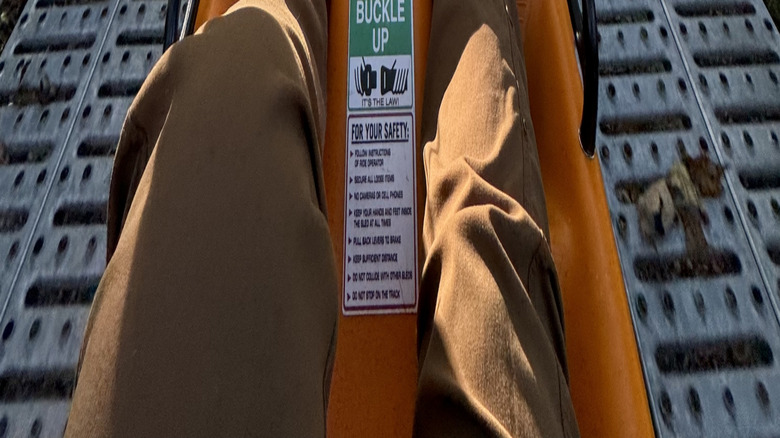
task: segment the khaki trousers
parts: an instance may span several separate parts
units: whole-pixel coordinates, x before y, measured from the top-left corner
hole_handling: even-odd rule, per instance
[[[323,0],[244,0],[166,53],[154,68],[128,113],[115,159],[109,203],[107,268],[99,288],[88,324],[66,437],[323,437],[338,311],[338,278],[326,218],[321,157],[325,123],[325,84],[327,11]],[[418,327],[420,368],[415,424],[415,436],[578,436],[568,389],[561,300],[549,247],[546,210],[528,100],[516,5],[502,0],[435,0],[433,9],[422,124],[427,194],[422,241],[427,255],[422,276]]]

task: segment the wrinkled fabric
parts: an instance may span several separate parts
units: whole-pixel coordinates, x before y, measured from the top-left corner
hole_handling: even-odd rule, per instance
[[[415,420],[415,437],[526,436],[562,437],[579,436],[568,388],[562,306],[555,269],[548,242],[548,223],[535,138],[531,121],[516,2],[495,0],[434,0],[423,114],[423,134],[427,193],[423,232],[426,257],[421,286],[421,302],[418,321],[420,375]]]
[[[175,45],[156,65],[130,109],[117,150],[109,202],[109,263],[96,295],[85,338],[78,380],[66,433],[68,437],[294,437],[324,436],[330,355],[333,350],[338,308],[336,267],[324,209],[320,149],[324,136],[324,113],[326,17],[324,2],[253,1],[236,4],[225,16],[209,23],[197,34]]]

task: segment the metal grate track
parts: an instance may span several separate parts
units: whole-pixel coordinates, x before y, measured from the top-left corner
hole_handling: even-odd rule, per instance
[[[106,0],[29,0],[0,60],[0,140],[6,149],[7,163],[0,166],[0,401],[0,436],[62,436],[68,414],[75,367],[92,298],[104,268],[106,205],[114,150],[127,109],[150,69],[161,54],[166,1]]]
[[[777,139],[780,134],[780,56],[778,35],[761,1],[642,0],[633,2],[601,0],[597,1],[600,37],[601,77],[598,145],[605,183],[656,430],[658,436],[770,436],[780,431],[780,326],[777,321],[780,286],[780,206],[780,146]],[[640,234],[637,208],[628,192],[666,175],[677,161],[705,155],[726,167],[721,196],[703,199],[703,233],[710,250],[705,257],[692,257],[683,226],[678,226],[652,244]]]

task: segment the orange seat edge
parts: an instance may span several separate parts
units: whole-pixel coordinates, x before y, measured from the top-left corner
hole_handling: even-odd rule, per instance
[[[558,271],[562,293],[571,394],[582,437],[653,437],[654,433],[639,356],[598,160],[586,157],[579,144],[579,126],[582,113],[583,96],[567,5],[564,0],[550,1],[529,1],[524,45],[530,105],[537,142],[550,222],[551,247]]]

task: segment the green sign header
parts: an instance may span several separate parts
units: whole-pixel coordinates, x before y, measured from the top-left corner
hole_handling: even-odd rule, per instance
[[[360,56],[377,56],[408,55],[412,54],[412,6],[413,0],[350,0],[349,53],[351,57]]]

